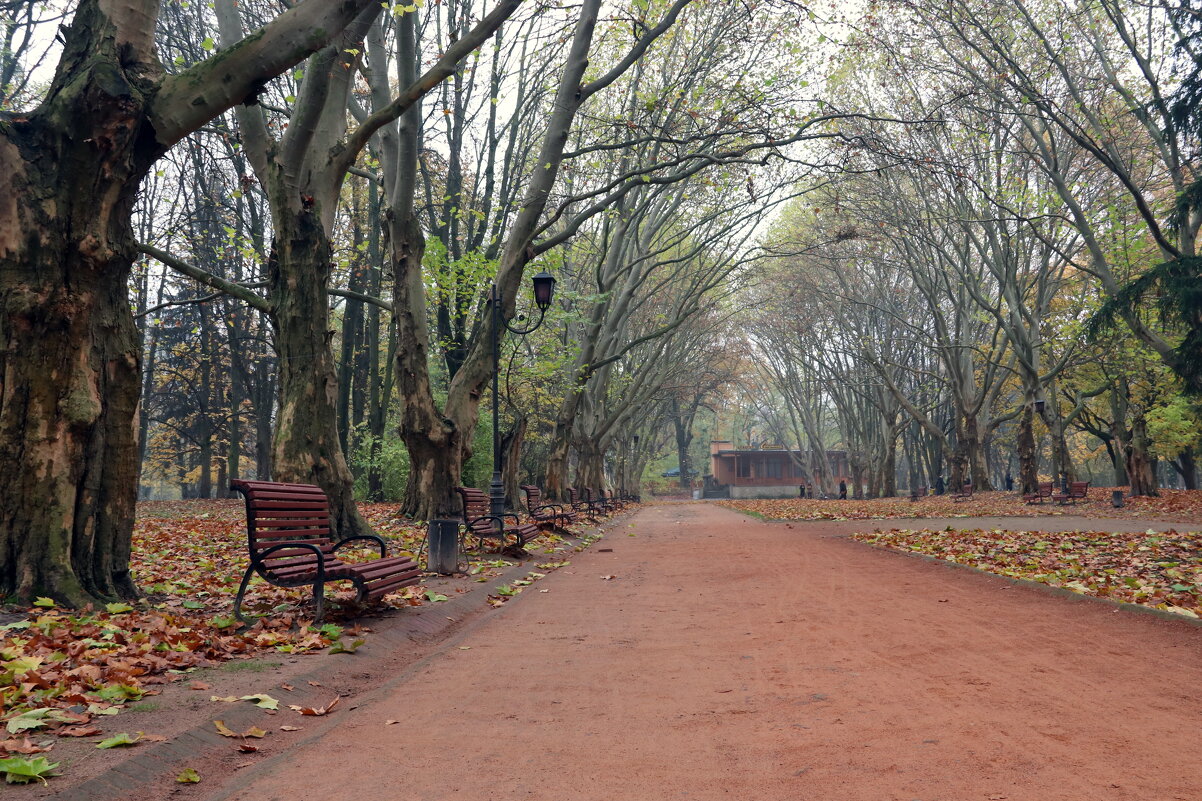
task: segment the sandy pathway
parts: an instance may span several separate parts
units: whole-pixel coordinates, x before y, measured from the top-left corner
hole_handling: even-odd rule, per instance
[[[566,567],[526,590],[524,596],[458,635],[441,652],[394,677],[323,735],[236,775],[221,789],[199,786],[187,796],[255,801],[320,799],[634,801],[677,799],[925,801],[1130,799],[1161,801],[1202,799],[1202,761],[1196,756],[1202,720],[1202,629],[1013,585],[1003,580],[874,549],[829,534],[831,525],[762,523],[706,503],[647,507]]]

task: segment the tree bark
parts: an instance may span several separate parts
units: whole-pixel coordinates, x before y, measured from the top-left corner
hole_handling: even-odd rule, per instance
[[[1025,405],[1020,415],[1017,439],[1017,446],[1019,465],[1019,475],[1023,494],[1030,494],[1036,491],[1038,483],[1038,465],[1033,428],[1033,411],[1029,403]]]
[[[273,474],[277,481],[317,484],[329,498],[331,520],[340,539],[372,532],[359,513],[353,497],[353,479],[342,450],[337,424],[338,381],[332,345],[333,331],[329,330],[328,291],[331,268],[330,244],[315,208],[306,208],[302,198],[273,198],[275,240],[270,275],[273,310],[270,316],[279,355],[279,406],[272,446]]]

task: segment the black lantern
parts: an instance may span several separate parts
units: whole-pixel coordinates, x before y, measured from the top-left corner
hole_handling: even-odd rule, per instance
[[[544,270],[536,274],[532,279],[535,302],[540,311],[544,313],[551,306],[556,280],[553,275]]]
[[[544,270],[533,276],[532,280],[535,303],[539,310],[538,320],[526,328],[515,328],[503,319],[501,312],[502,300],[500,288],[494,283],[490,296],[493,323],[492,330],[493,367],[492,398],[493,447],[494,472],[490,484],[490,514],[494,519],[494,525],[501,529],[505,505],[505,494],[502,476],[499,412],[500,333],[502,328],[519,335],[531,333],[542,324],[547,309],[551,306],[556,279]],[[518,320],[525,319],[519,315]]]

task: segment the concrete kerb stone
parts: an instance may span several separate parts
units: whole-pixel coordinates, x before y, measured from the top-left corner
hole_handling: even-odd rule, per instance
[[[422,663],[438,652],[437,645],[470,623],[479,622],[490,611],[501,612],[504,606],[494,609],[487,604],[487,596],[529,573],[540,556],[532,554],[490,581],[472,584],[462,593],[441,602],[400,610],[389,616],[370,619],[372,635],[358,653],[351,655],[315,655],[298,658],[295,671],[281,678],[298,685],[311,681],[325,684],[337,679],[348,668],[346,658],[358,660],[353,667],[361,673],[394,657],[393,648],[421,643],[430,647],[426,653],[417,653],[402,672]],[[64,786],[71,779],[69,773],[51,782],[44,797],[75,801],[105,801],[137,797],[137,788],[172,778],[186,766],[183,762],[224,755],[232,740],[217,733],[211,715],[205,714],[203,722],[161,743],[142,743],[100,774],[74,785]],[[221,711],[221,718],[229,728],[239,732],[263,723],[263,711],[251,704],[232,705]],[[601,538],[614,521],[627,515],[623,513],[588,528],[577,538],[562,538],[572,549],[582,549]],[[336,722],[332,717],[304,717],[307,724]],[[306,671],[305,660],[320,659],[319,664]],[[521,592],[507,600],[506,606],[520,599]],[[320,736],[323,726],[310,737]]]

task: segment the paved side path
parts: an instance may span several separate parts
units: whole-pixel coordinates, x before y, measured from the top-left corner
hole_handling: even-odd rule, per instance
[[[444,650],[384,684],[324,735],[236,774],[218,793],[201,784],[185,796],[256,801],[322,799],[621,801],[676,799],[911,801],[1195,800],[1202,796],[1202,761],[1197,757],[1202,709],[1202,629],[1089,601],[1068,599],[975,573],[875,549],[830,535],[824,524],[766,524],[705,503],[650,506],[509,605],[449,641]]]

